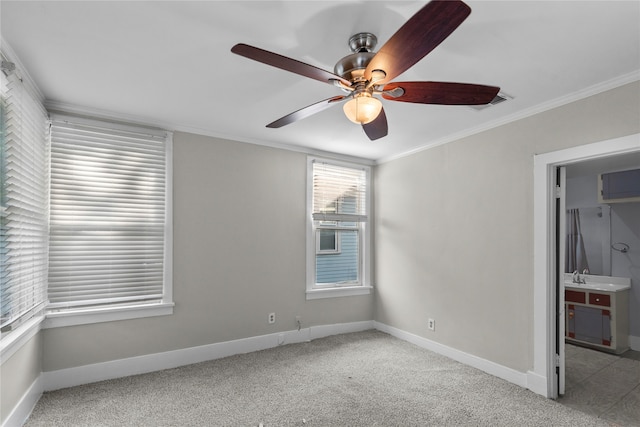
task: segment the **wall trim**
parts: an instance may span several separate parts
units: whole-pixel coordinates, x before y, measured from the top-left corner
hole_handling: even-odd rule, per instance
[[[594,85],[575,92],[531,107],[496,120],[486,122],[480,125],[445,137],[407,151],[397,154],[377,159],[375,164],[381,164],[407,157],[423,151],[477,134],[538,114],[602,93],[606,91],[615,89],[624,85],[640,80],[640,73],[636,70],[624,75]]]
[[[389,334],[395,337],[411,343],[423,348],[450,358],[464,364],[478,369],[492,375],[524,388],[528,388],[528,374],[523,373],[496,363],[453,348],[428,339],[396,328],[376,321],[373,322],[376,329]]]
[[[636,351],[640,351],[640,336],[634,336],[630,335],[629,338],[629,345],[631,349],[632,350]]]
[[[4,37],[0,37],[0,40],[2,47],[1,51],[8,61],[13,62],[16,66],[16,72],[27,89],[34,98],[38,100],[44,112],[45,108],[46,107],[42,106],[45,100],[44,94],[37,85],[23,64],[18,56],[9,44]]]
[[[372,166],[376,162],[371,159],[325,151],[317,149],[270,141],[247,138],[239,138],[235,136],[197,127],[171,122],[161,121],[147,117],[132,115],[76,105],[52,100],[45,100],[44,105],[49,112],[54,113],[78,115],[93,117],[106,121],[130,123],[135,125],[170,130],[174,132],[181,132],[225,140],[239,142],[313,155]]]
[[[42,326],[43,329],[72,326],[131,319],[170,315],[173,314],[174,302],[164,302],[149,304],[141,304],[117,307],[99,308],[83,309],[59,311],[49,310],[46,313],[46,318]]]
[[[2,427],[18,427],[23,425],[27,420],[44,391],[42,375],[40,375],[34,381],[30,387],[25,392],[20,400],[2,424]]]
[[[465,130],[431,142],[407,151],[378,159],[365,158],[324,151],[316,149],[271,141],[248,138],[242,138],[180,123],[164,122],[149,118],[80,106],[47,99],[44,104],[48,111],[88,115],[106,120],[123,121],[140,125],[158,127],[178,132],[182,132],[279,149],[319,156],[369,165],[377,165],[389,162],[455,141],[562,106],[640,80],[640,72],[632,70],[632,72],[592,86],[576,92],[529,108],[470,129]]]
[[[362,321],[348,323],[314,326],[297,330],[293,330],[171,351],[140,356],[42,373],[43,391],[49,391],[111,379],[152,372],[226,357],[238,354],[243,354],[289,344],[305,342],[329,336],[375,329],[480,370],[543,395],[546,388],[546,380],[532,372],[524,373],[436,342],[375,321]],[[545,384],[543,392],[537,391],[537,383]]]
[[[140,356],[42,373],[27,391],[1,427],[21,426],[28,417],[44,392],[106,380],[147,373],[266,349],[288,344],[307,342],[329,336],[375,329],[428,350],[432,351],[544,396],[546,392],[547,381],[545,377],[533,372],[524,373],[385,324],[372,320],[364,321],[316,326],[200,346]]]
[[[235,340],[146,355],[65,369],[43,372],[41,376],[44,391],[48,391],[106,380],[147,373],[227,357],[271,348],[287,344],[304,342],[328,336],[374,329],[373,321],[357,322],[316,326]]]
[[[527,377],[527,384],[526,388],[530,390],[535,393],[548,398],[548,389],[547,378],[546,376],[542,376],[537,373],[533,371],[527,371],[526,375]]]

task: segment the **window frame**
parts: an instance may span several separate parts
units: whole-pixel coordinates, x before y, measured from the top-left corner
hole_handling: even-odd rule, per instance
[[[306,232],[306,300],[371,294],[372,288],[372,262],[371,240],[372,218],[371,201],[372,187],[371,166],[364,164],[313,156],[307,156]],[[344,230],[356,229],[358,233],[358,247],[359,251],[358,270],[359,281],[356,283],[350,282],[342,284],[338,283],[332,283],[320,284],[316,283],[316,259],[318,243],[317,230],[322,229],[330,229],[336,226],[318,227],[313,219],[313,165],[316,161],[342,167],[364,170],[366,175],[365,205],[367,220],[359,223],[354,227],[348,227]]]
[[[10,358],[26,344],[40,331],[42,323],[45,319],[44,310],[46,303],[46,278],[41,284],[43,299],[32,305],[30,309],[10,323],[7,331],[0,333],[0,361],[4,362]],[[45,151],[45,162],[48,161],[49,140],[46,130],[47,112],[43,105],[43,96],[9,46],[3,41],[3,45],[0,54],[3,61],[15,64],[15,69],[7,71],[3,70],[1,79],[3,104],[6,99],[5,94],[10,79],[16,79],[20,82],[19,97],[23,99],[29,98],[38,105],[38,109],[41,109],[43,118],[43,142],[46,146]],[[45,197],[43,206],[48,212],[48,193]],[[42,171],[44,178],[48,178],[46,166]],[[3,208],[2,215],[8,215],[8,211]],[[45,247],[49,247],[44,239]],[[48,224],[45,218],[45,220],[45,228]],[[4,104],[3,109],[9,105]],[[21,111],[24,106],[20,105]]]
[[[0,332],[1,348],[4,353],[5,344],[20,337],[25,323],[31,324],[33,319],[42,319],[47,300],[46,289],[48,265],[48,214],[49,210],[48,171],[50,142],[47,124],[48,118],[40,97],[25,80],[19,68],[12,71],[1,70],[0,104],[2,103],[2,122],[3,142],[0,155],[0,172],[3,188],[0,203],[0,219],[3,226],[0,253],[3,279],[2,286],[10,296],[0,296],[4,306]],[[0,53],[4,61],[5,51]]]
[[[173,176],[173,133],[160,129],[114,122],[99,118],[88,118],[62,113],[51,113],[52,120],[68,120],[75,123],[118,130],[147,133],[151,132],[164,134],[166,137],[165,150],[165,221],[163,267],[163,297],[159,302],[136,303],[98,307],[59,309],[46,308],[46,317],[42,325],[43,328],[52,328],[149,317],[169,315],[173,314],[173,285],[172,281],[173,271],[173,250],[173,192],[172,188]]]

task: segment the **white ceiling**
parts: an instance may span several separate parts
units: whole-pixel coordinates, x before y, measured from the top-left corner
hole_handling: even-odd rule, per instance
[[[348,121],[338,106],[279,129],[266,129],[265,124],[315,102],[341,94],[337,88],[234,55],[229,50],[236,43],[243,42],[332,71],[336,61],[350,53],[347,44],[350,35],[367,30],[379,38],[378,48],[426,2],[406,1],[315,1],[195,1],[124,1],[1,1],[0,8],[2,38],[13,50],[46,99],[49,106],[85,109],[117,118],[129,118],[175,130],[182,130],[243,141],[303,150],[320,150],[375,160],[385,160],[435,144],[439,144],[635,80],[640,79],[640,1],[467,1],[473,11],[464,23],[436,49],[394,81],[426,80],[474,83],[499,86],[514,99],[478,112],[466,106],[424,105],[383,101],[389,124],[389,135],[371,143],[360,127]]]

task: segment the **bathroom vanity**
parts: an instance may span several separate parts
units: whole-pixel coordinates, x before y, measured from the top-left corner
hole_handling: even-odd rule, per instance
[[[629,349],[628,337],[629,333],[629,299],[630,279],[617,277],[586,275],[580,275],[579,279],[585,283],[574,283],[571,273],[566,273],[564,282],[565,292],[565,335],[566,341],[620,354]]]

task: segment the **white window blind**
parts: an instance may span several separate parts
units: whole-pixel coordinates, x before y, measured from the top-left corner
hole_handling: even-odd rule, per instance
[[[313,161],[313,219],[328,221],[354,221],[361,222],[367,220],[366,202],[366,195],[367,171],[363,168],[351,168],[323,162]]]
[[[49,279],[48,295],[51,309],[85,308],[161,302],[165,293],[165,241],[167,230],[167,134],[139,132],[123,128],[57,120],[52,125]]]
[[[28,92],[16,74],[12,73],[7,76],[0,71],[2,82],[1,91],[2,128],[0,134],[0,260],[1,267],[0,274],[1,328],[4,333],[43,310],[46,298],[48,231],[48,164],[49,146],[47,117],[42,105]]]

